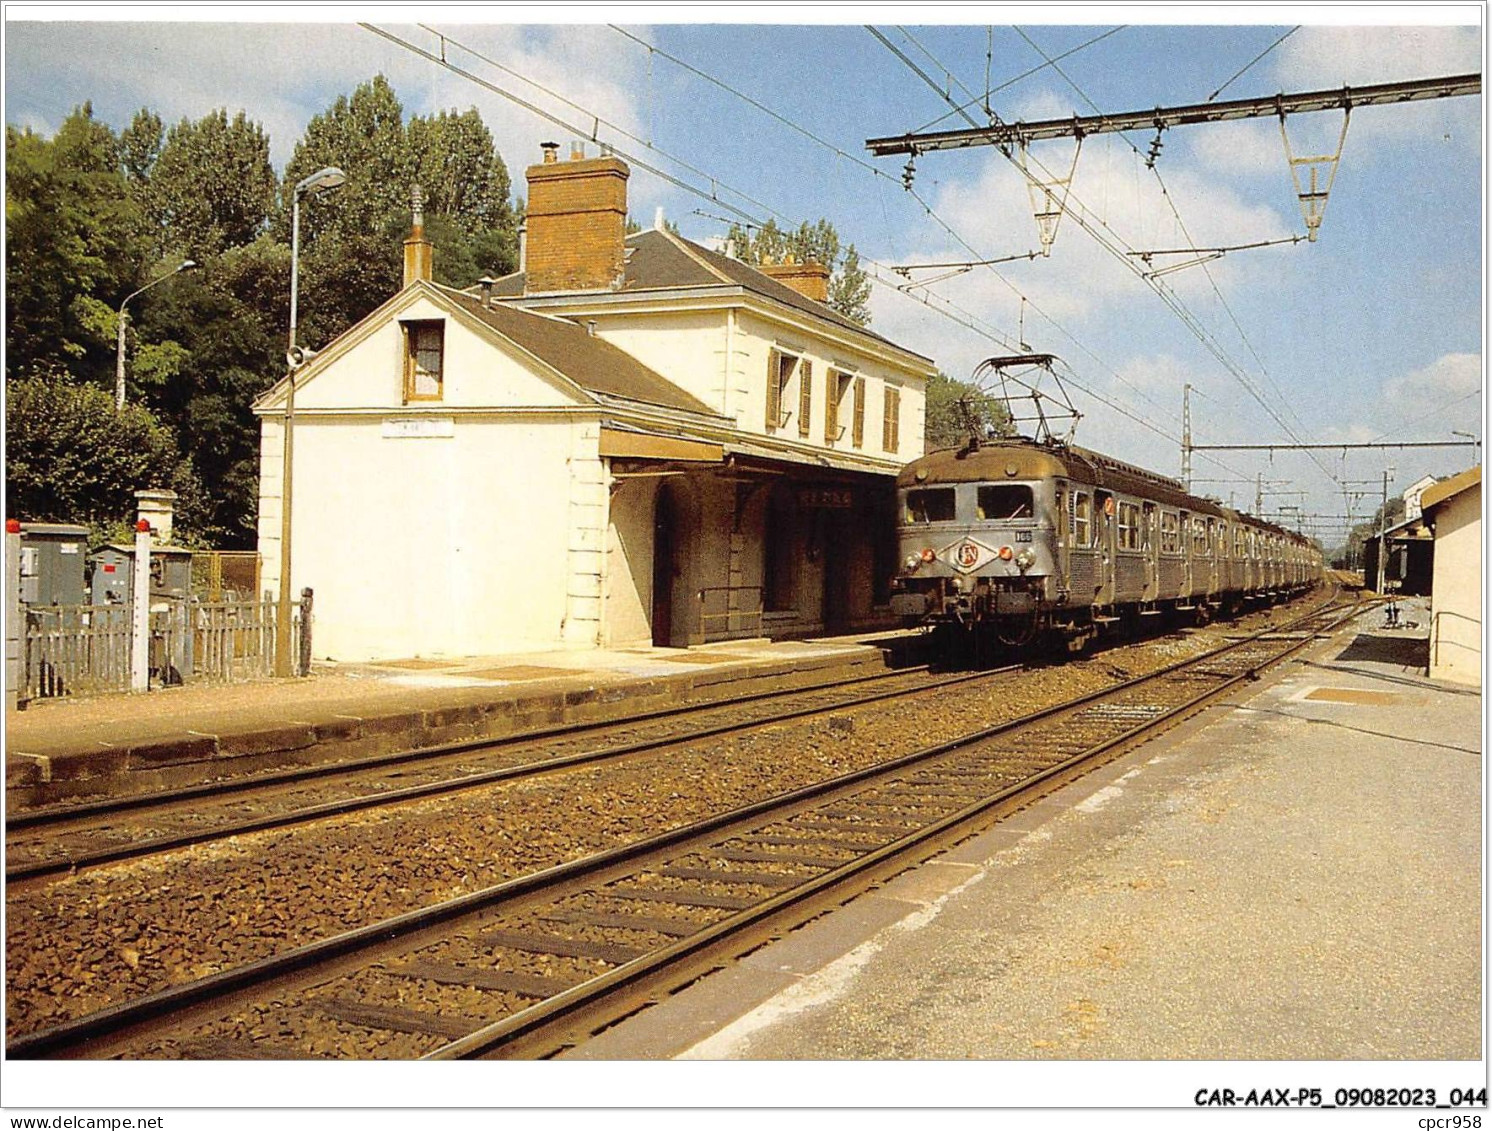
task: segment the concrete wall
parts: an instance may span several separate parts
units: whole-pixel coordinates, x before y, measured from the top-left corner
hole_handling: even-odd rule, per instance
[[[1482,636],[1481,582],[1482,560],[1481,514],[1481,488],[1480,483],[1449,498],[1434,510],[1435,545],[1433,575],[1429,674],[1433,677],[1479,686],[1481,682]]]
[[[587,510],[584,447],[591,447],[591,469],[599,484],[600,463],[584,424],[561,419],[547,422],[459,419],[447,438],[384,436],[381,419],[310,418],[299,419],[296,429],[292,591],[308,585],[316,591],[315,657],[347,661],[427,655],[464,655],[595,644],[599,625],[599,555],[588,552]],[[261,538],[266,588],[278,587],[279,498],[261,499]],[[265,423],[266,465],[278,466],[279,425]]]
[[[360,660],[442,654],[461,655],[560,647],[595,647],[600,634],[608,504],[596,414],[571,388],[506,344],[466,325],[427,299],[417,298],[380,324],[353,331],[316,362],[296,395],[291,592],[310,586],[316,594],[313,648],[316,659]],[[281,418],[262,417],[259,537],[263,587],[277,592],[280,573]],[[399,320],[446,319],[442,399],[403,405],[404,342]]]

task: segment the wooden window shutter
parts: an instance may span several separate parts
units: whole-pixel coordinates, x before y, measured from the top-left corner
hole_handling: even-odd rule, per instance
[[[773,348],[769,353],[766,389],[766,405],[765,426],[768,431],[775,431],[780,424],[781,406],[781,384],[782,354]]]
[[[883,429],[883,448],[888,452],[896,452],[899,440],[899,390],[889,386],[885,389]]]
[[[833,446],[838,437],[839,396],[845,380],[845,376],[830,369],[826,384],[826,394],[825,443]]]
[[[799,435],[805,437],[810,436],[811,428],[812,366],[810,361],[804,359],[799,362],[800,378],[799,411]]]
[[[855,377],[852,434],[852,443],[855,448],[863,447],[864,433],[865,399],[865,379],[861,377]]]

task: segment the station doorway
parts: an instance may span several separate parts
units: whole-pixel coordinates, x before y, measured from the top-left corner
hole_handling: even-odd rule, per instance
[[[675,492],[670,484],[665,483],[659,488],[655,505],[654,521],[651,618],[653,645],[661,647],[671,646],[673,641],[674,583],[679,574],[679,509]]]

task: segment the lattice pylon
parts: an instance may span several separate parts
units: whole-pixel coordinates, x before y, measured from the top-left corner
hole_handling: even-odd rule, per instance
[[[1077,137],[1071,166],[1065,178],[1045,177],[1031,171],[1027,161],[1027,143],[1023,142],[1019,144],[1019,164],[1026,177],[1028,193],[1037,227],[1043,256],[1049,256],[1066,204],[1082,144],[1082,137]]]
[[[1291,173],[1301,212],[1307,231],[1307,241],[1315,242],[1323,219],[1330,192],[1336,176],[1350,118],[1350,106],[1344,112],[1344,118],[1335,154],[1297,157],[1292,151],[1286,128],[1285,115],[1280,114],[1280,128]],[[1302,171],[1306,177],[1306,186],[1302,187]]]

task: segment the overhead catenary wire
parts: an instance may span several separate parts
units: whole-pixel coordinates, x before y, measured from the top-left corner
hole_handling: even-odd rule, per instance
[[[1287,413],[1302,430],[1306,427],[1270,373],[1226,299],[1206,263],[1210,257],[1201,257],[1198,261],[1213,293],[1229,318],[1243,343]],[[1147,161],[1146,165],[1154,176],[1162,196],[1187,242],[1196,253],[1195,243],[1155,161]],[[1097,114],[1103,112],[1075,81],[1060,68],[1054,68]],[[1019,28],[1015,29],[1038,54],[1047,59],[1046,52]],[[1300,439],[1277,417],[1273,418],[1292,439]],[[1271,246],[1279,241],[1262,241],[1254,245],[1246,245],[1235,250],[1242,250],[1248,246]],[[1122,138],[1138,156],[1139,150],[1130,139],[1121,134]],[[1328,478],[1332,478],[1330,471],[1316,460],[1318,467]],[[1291,244],[1300,242],[1300,238],[1290,237]],[[1255,394],[1261,405],[1269,411],[1268,406]],[[1235,375],[1242,381],[1241,371]]]
[[[1230,85],[1255,65],[1292,35],[1299,30],[1301,25],[1297,25],[1278,38],[1242,68],[1236,72],[1219,87],[1210,94],[1206,101],[1210,102],[1214,100]]]
[[[903,186],[882,169],[848,153],[838,145],[825,139],[716,77],[616,25],[608,25],[620,35],[740,99],[771,118],[882,180]],[[1054,329],[1118,381],[1130,388],[1161,411],[1170,412],[1142,391],[1137,389],[1034,301],[991,265],[986,268],[997,280]],[[986,258],[946,222],[919,193],[908,187],[907,192],[923,209],[925,214],[959,245],[977,259]],[[899,291],[902,287],[887,283]]]
[[[1209,352],[1230,372],[1286,434],[1294,438],[1294,433],[1252,385],[1210,332],[1167,286],[1159,280],[1147,277],[1144,271],[1129,260],[1125,252],[1132,250],[1124,239],[1100,219],[1098,223],[1123,249],[1094,229],[1086,214],[1092,212],[1075,196],[1070,196],[1078,207],[1067,212],[1104,250],[1117,257],[1133,273],[1149,286],[1192,332]],[[867,26],[867,30],[918,76],[928,81],[926,74],[876,28]],[[1030,180],[1035,176],[1008,152],[1008,147],[996,147]],[[1317,461],[1317,467],[1330,479],[1335,480],[1328,469]],[[1052,172],[1039,162],[1034,162],[1051,178]],[[962,115],[973,125],[977,125],[966,112]],[[938,90],[936,83],[930,83],[932,89]]]
[[[567,103],[587,114],[592,120],[592,126],[590,130],[565,120],[483,78],[452,63],[443,55],[446,42],[463,50],[470,50],[464,45],[443,33],[431,31],[442,40],[442,53],[438,56],[392,33],[365,22],[361,27],[446,69],[455,74],[511,101],[566,130],[581,137],[590,137],[599,141],[597,132],[601,119],[574,103]],[[717,188],[722,183],[716,178],[710,177],[712,189],[707,192],[662,170],[616,146],[610,147],[637,166],[686,191],[710,201],[734,213],[747,223],[762,226],[762,221],[744,210],[720,198]],[[1159,429],[1150,421],[1130,411],[1069,376],[1069,383],[1111,409],[1171,442],[1176,443],[1176,437]],[[928,308],[954,320],[999,343],[1006,348],[1010,348],[1009,337],[1002,333],[978,326],[976,317],[941,298],[944,304],[964,313],[965,318],[961,319],[930,303],[924,303]],[[1028,303],[1052,325],[1102,365],[1102,361],[1034,303],[1027,299]],[[952,236],[971,251],[975,250],[923,202],[919,201],[930,215]],[[868,276],[878,283],[900,289],[875,275],[874,271],[867,271]],[[673,160],[672,156],[648,143],[644,143],[649,148]],[[1018,294],[1021,293],[995,271],[998,278]],[[844,155],[842,150],[815,137],[822,144],[828,144],[837,153]],[[871,166],[864,166],[879,175],[885,175]],[[865,261],[873,267],[880,266],[871,261]],[[696,175],[709,176],[701,171]],[[777,216],[783,215],[769,208]],[[1118,374],[1114,374],[1119,380],[1124,381]],[[815,136],[801,130],[809,137]],[[856,164],[865,164],[856,160]],[[738,191],[730,188],[734,194]]]

